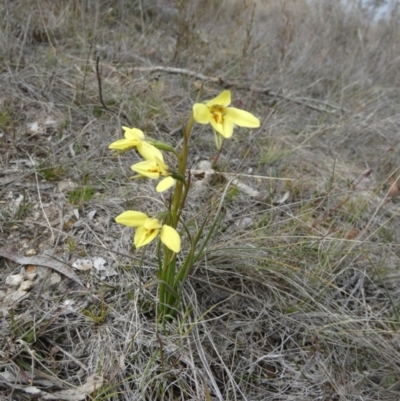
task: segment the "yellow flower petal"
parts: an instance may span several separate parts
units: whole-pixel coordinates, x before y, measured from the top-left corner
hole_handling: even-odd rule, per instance
[[[124,135],[126,139],[136,139],[143,140],[145,136],[144,137],[144,133],[140,130],[136,128],[130,128],[125,126],[121,126],[124,131]]]
[[[224,132],[223,125],[221,123],[217,123],[213,120],[210,120],[210,123],[215,131],[216,131],[220,134],[222,135],[223,130]]]
[[[158,219],[154,218],[149,218],[144,222],[143,227],[146,228],[148,230],[160,229],[162,226],[162,224]]]
[[[216,123],[213,119],[211,122],[212,127],[225,138],[229,138],[232,136],[234,127],[232,120],[225,118],[222,124],[220,124]]]
[[[153,160],[145,160],[145,161],[137,163],[131,166],[131,169],[136,172],[142,176],[149,177],[147,178],[157,179],[160,177],[160,173],[159,169],[157,169]]]
[[[206,105],[209,107],[216,105],[221,105],[219,106],[227,107],[231,102],[231,93],[229,90],[225,90],[222,92],[216,97],[207,102]]]
[[[167,177],[160,181],[156,187],[156,191],[159,192],[163,192],[175,185],[176,180],[170,176]]]
[[[149,218],[145,213],[134,211],[126,211],[116,217],[115,219],[117,223],[130,227],[139,227],[144,225],[145,221]]]
[[[144,227],[138,227],[135,233],[134,239],[134,243],[136,248],[139,248],[146,245],[155,239],[155,238],[158,234],[160,230],[158,229],[148,230]]]
[[[181,246],[181,241],[180,237],[178,233],[174,228],[164,224],[162,227],[160,234],[160,238],[163,243],[171,250],[176,253],[180,252]]]
[[[260,127],[260,123],[259,119],[255,117],[255,116],[248,112],[240,109],[230,107],[226,109],[225,114],[225,120],[230,120],[236,125],[242,127],[255,128]]]
[[[157,157],[154,157],[153,159],[140,162],[131,166],[132,170],[138,173],[142,176],[154,179],[158,179],[162,176],[166,176],[169,174],[168,169],[164,162]]]
[[[201,124],[206,124],[210,123],[213,118],[213,117],[209,109],[205,104],[197,103],[193,105],[193,117],[195,121]]]
[[[142,131],[138,129],[134,128],[122,127],[123,128],[125,132],[124,136],[126,137],[123,139],[118,140],[110,144],[109,147],[111,149],[123,150],[126,151],[131,149],[139,145],[144,137],[144,135]]]
[[[163,157],[161,151],[149,143],[147,142],[142,141],[137,145],[137,149],[141,156],[147,160],[149,160],[153,159],[157,157],[161,160],[163,160]]]
[[[125,150],[129,150],[137,146],[139,142],[137,140],[133,140],[121,139],[114,142],[109,145],[109,149]]]
[[[234,125],[233,120],[232,122],[229,118],[225,118],[224,120],[223,127],[223,132],[221,135],[225,138],[229,138],[233,135]]]

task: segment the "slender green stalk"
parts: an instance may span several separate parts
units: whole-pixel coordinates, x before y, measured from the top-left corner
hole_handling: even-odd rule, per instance
[[[160,301],[159,308],[159,313],[161,320],[171,313],[171,306],[177,302],[176,295],[171,293],[167,287],[170,287],[176,289],[175,281],[176,267],[176,254],[172,252],[164,245],[164,261],[160,278],[162,281],[159,287],[159,297]],[[173,197],[171,209],[171,227],[176,228],[178,224],[181,210],[183,209],[188,189],[183,192],[184,186],[187,187],[183,182],[177,180]],[[182,150],[179,156],[179,164],[178,171],[184,178],[186,174],[188,151],[188,144],[190,135],[194,122],[193,116],[192,114],[184,132],[184,134]]]
[[[187,162],[188,152],[188,145],[191,132],[193,127],[194,121],[193,114],[191,114],[189,121],[184,132],[183,142],[182,149],[179,159],[179,164],[178,171],[184,178],[186,175]],[[183,202],[186,196],[182,197],[182,193],[184,184],[180,181],[177,181],[173,198],[172,206],[171,210],[172,220],[173,227],[176,228],[180,216],[179,210],[182,210],[184,206]]]

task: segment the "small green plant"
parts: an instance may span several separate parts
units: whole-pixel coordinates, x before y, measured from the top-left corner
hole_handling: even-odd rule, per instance
[[[219,155],[224,139],[231,138],[235,124],[242,127],[255,128],[260,126],[260,120],[249,113],[236,108],[228,107],[231,102],[231,91],[225,90],[215,98],[205,103],[194,103],[193,109],[183,133],[182,147],[179,153],[168,144],[150,140],[146,140],[143,132],[136,128],[123,127],[125,138],[112,143],[109,147],[117,151],[122,152],[135,148],[145,160],[130,167],[137,174],[134,178],[145,177],[157,180],[161,179],[156,186],[156,192],[163,192],[172,188],[171,200],[165,209],[151,216],[137,210],[128,210],[116,217],[116,223],[135,228],[134,245],[138,249],[158,238],[157,254],[159,267],[158,272],[158,314],[159,320],[165,323],[166,319],[173,317],[180,303],[183,286],[194,263],[199,259],[221,220],[223,200],[228,196],[228,192],[231,180],[227,185],[217,210],[214,222],[207,233],[203,233],[204,225],[198,224],[198,232],[189,232],[189,225],[183,220],[182,215],[190,188],[190,179],[186,173],[188,159],[190,138],[195,122],[202,124],[212,124],[215,142]],[[171,152],[176,158],[178,168],[172,168],[165,163],[162,151]],[[177,260],[177,254],[181,252],[181,235],[182,231],[187,238],[185,255]],[[235,197],[235,190],[230,194]]]
[[[16,116],[14,110],[14,105],[11,101],[7,100],[6,100],[1,104],[0,113],[0,129],[5,130],[6,130],[12,127],[16,121]]]
[[[13,310],[11,314],[10,325],[10,329],[12,333],[13,333],[15,337],[20,338],[24,341],[30,344],[36,340],[36,326],[31,322],[25,322],[22,318],[18,318]]]
[[[64,120],[59,124],[58,129],[57,136],[59,140],[63,138],[64,134],[64,130],[70,125],[70,121],[68,120]]]
[[[67,241],[67,245],[68,249],[69,252],[73,252],[76,248],[76,244],[75,240],[71,237],[68,237],[66,241]]]
[[[108,313],[108,308],[103,299],[101,301],[99,306],[94,306],[93,304],[90,308],[82,310],[82,314],[87,317],[95,323],[99,325],[104,323],[107,317]]]
[[[272,164],[278,161],[285,155],[285,151],[279,149],[278,145],[272,143],[267,146],[263,148],[263,151],[261,156],[259,160],[259,166],[267,165]]]
[[[0,128],[4,128],[7,127],[10,122],[12,118],[12,117],[11,113],[7,110],[0,110]]]
[[[25,190],[24,189],[22,196],[23,197],[21,202],[19,203],[16,215],[17,220],[22,220],[26,215],[30,209],[31,209],[32,205],[27,199]]]
[[[81,186],[70,191],[68,195],[68,200],[71,205],[80,205],[90,200],[94,196],[95,190],[92,186]]]
[[[235,187],[231,187],[233,188],[230,188],[227,195],[226,200],[228,203],[232,202],[238,196],[239,192],[239,190]]]
[[[46,162],[44,162],[39,165],[39,167],[38,171],[45,180],[48,181],[52,182],[53,181],[57,181],[61,179],[65,176],[67,169],[60,165],[52,165]]]

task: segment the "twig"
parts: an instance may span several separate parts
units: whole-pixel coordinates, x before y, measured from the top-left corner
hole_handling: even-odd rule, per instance
[[[191,70],[181,68],[160,66],[154,66],[152,67],[134,67],[127,70],[130,72],[136,71],[143,72],[147,72],[151,73],[156,72],[163,72],[171,74],[178,74],[192,77],[202,81],[206,81],[214,83],[226,89],[233,88],[254,92],[286,100],[287,101],[302,105],[309,108],[317,111],[335,114],[338,112],[348,112],[348,111],[340,107],[328,104],[328,103],[314,99],[309,100],[334,109],[331,110],[313,105],[305,101],[295,98],[291,98],[274,91],[267,87],[253,86],[235,83],[230,81],[228,81],[221,77],[208,76]]]
[[[104,109],[115,114],[119,114],[128,121],[131,126],[133,124],[132,123],[130,119],[124,111],[120,110],[119,111],[113,110],[107,107],[103,99],[102,92],[102,85],[100,69],[99,67],[100,59],[99,55],[97,55],[96,58],[96,74],[98,82],[99,94],[100,101]]]
[[[100,101],[104,109],[108,111],[111,111],[106,105],[104,102],[102,94],[102,86],[101,75],[99,67],[100,58],[98,54],[96,57],[96,74],[98,82],[99,94]]]

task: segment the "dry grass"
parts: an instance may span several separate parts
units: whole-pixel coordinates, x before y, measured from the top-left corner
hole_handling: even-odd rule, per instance
[[[6,304],[11,289],[4,279],[25,269],[7,259],[0,258],[1,295],[0,322],[0,393],[3,400],[30,400],[29,387],[63,400],[60,392],[79,387],[75,400],[85,399],[81,386],[96,374],[96,381],[87,391],[89,400],[371,400],[398,400],[400,391],[399,294],[399,210],[398,203],[400,99],[400,27],[396,18],[374,24],[358,9],[346,12],[336,2],[264,1],[253,2],[200,0],[16,1],[5,0],[1,5],[0,63],[2,67],[0,105],[0,245],[22,256],[30,250],[73,264],[76,260],[103,258],[106,269],[77,272],[87,290],[58,274],[38,266],[33,288],[22,301]],[[116,225],[113,217],[131,207],[151,212],[158,199],[150,183],[127,180],[134,154],[111,158],[107,145],[121,135],[121,125],[136,126],[153,137],[179,146],[180,133],[169,134],[186,120],[199,86],[197,80],[183,74],[141,72],[134,68],[155,66],[178,67],[231,81],[235,104],[265,119],[273,112],[266,126],[258,133],[239,130],[225,146],[218,165],[223,172],[250,174],[242,181],[263,195],[255,199],[232,187],[224,201],[225,216],[211,245],[190,275],[176,319],[163,331],[155,319],[157,261],[150,247],[140,268],[142,254],[131,250],[131,231]],[[226,183],[216,181],[205,192],[191,194],[185,214],[191,230],[207,217],[210,225]],[[207,127],[197,126],[193,135],[192,167],[213,155],[213,141]],[[205,81],[205,99],[219,93],[222,86]],[[100,60],[104,108],[100,101],[95,58]],[[256,92],[262,86],[275,94]]]

